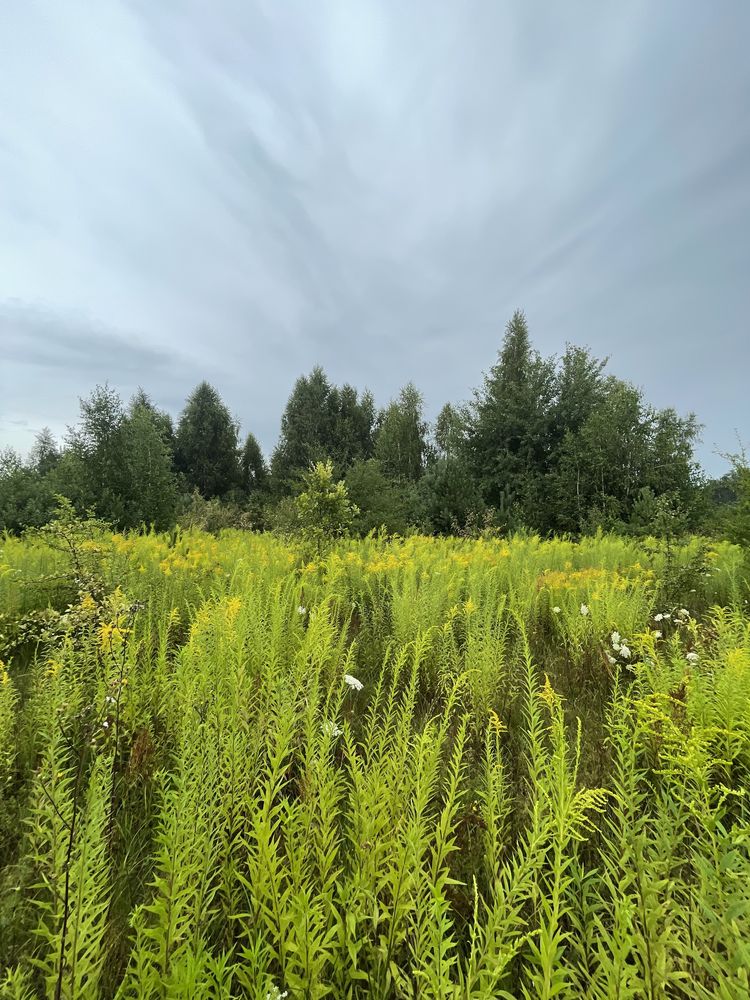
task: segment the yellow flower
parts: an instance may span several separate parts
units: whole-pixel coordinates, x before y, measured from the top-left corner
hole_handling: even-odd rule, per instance
[[[232,597],[227,603],[225,611],[227,620],[230,624],[234,622],[241,608],[242,604],[241,600],[236,597]]]
[[[48,676],[54,677],[58,676],[62,668],[62,663],[59,659],[51,658],[47,662],[48,668],[47,672]]]
[[[503,724],[494,710],[490,710],[489,716],[490,720],[490,724],[496,733],[499,734],[506,731],[506,728]]]
[[[100,647],[102,651],[107,651],[116,647],[122,642],[125,636],[126,630],[113,623],[103,623],[100,627],[99,631],[100,639]]]
[[[92,597],[89,593],[85,593],[80,602],[81,611],[82,610],[88,613],[92,612],[96,610],[96,604]]]

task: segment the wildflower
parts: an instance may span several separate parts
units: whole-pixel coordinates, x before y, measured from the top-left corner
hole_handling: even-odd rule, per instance
[[[661,613],[656,613],[658,614],[654,615],[654,619],[657,623],[663,620],[665,616]]]
[[[582,616],[587,616],[589,613],[589,607],[585,604],[581,604],[580,608],[580,612]]]
[[[608,653],[607,658],[610,664],[613,665],[617,663],[617,661],[615,657]]]
[[[619,632],[615,630],[611,634],[611,641],[612,645],[616,648],[621,642],[621,636]]]
[[[620,655],[625,659],[631,659],[631,651],[628,646],[623,644],[619,650]]]
[[[112,696],[108,695],[104,698],[106,703],[114,704],[116,699]]]
[[[274,984],[266,994],[266,1000],[284,1000],[288,995],[288,991],[281,991],[279,987]]]
[[[344,674],[344,681],[348,686],[354,690],[358,691],[362,690],[364,686],[361,681],[349,674]]]
[[[553,606],[552,610],[554,614],[560,614],[562,609],[558,606]]]
[[[109,728],[109,723],[108,721],[104,721],[103,723],[103,727],[105,730]]]
[[[699,654],[695,651],[691,651],[686,654],[686,658],[689,662],[694,663],[698,662],[699,658]]]
[[[683,608],[679,610],[679,614],[683,617],[686,618],[690,618],[690,614],[688,610],[684,608]]]
[[[333,720],[326,720],[323,724],[323,730],[326,735],[336,738],[342,734],[342,730]]]
[[[654,639],[658,639],[662,638],[662,632],[656,629],[653,633]]]
[[[297,611],[298,615],[302,616],[306,614],[306,610],[307,610],[304,606],[300,605],[299,605],[297,609]]]

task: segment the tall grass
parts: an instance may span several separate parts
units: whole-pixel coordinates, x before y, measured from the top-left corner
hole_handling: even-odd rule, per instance
[[[741,552],[696,541],[673,551],[605,536],[582,541],[409,539],[343,541],[314,563],[272,536],[186,534],[78,537],[94,575],[72,577],[67,555],[40,540],[6,540],[0,552],[0,610],[4,616],[0,676],[0,997],[19,998],[355,998],[738,998],[750,996],[750,633]]]

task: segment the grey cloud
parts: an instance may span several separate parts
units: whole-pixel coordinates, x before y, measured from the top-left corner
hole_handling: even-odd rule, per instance
[[[636,0],[618,8],[524,2],[397,0],[288,0],[223,0],[166,5],[139,0],[66,0],[37,16],[42,0],[9,0],[0,16],[0,38],[12,40],[0,60],[0,317],[44,307],[44,318],[26,335],[0,328],[9,370],[4,405],[11,417],[39,425],[39,379],[48,412],[71,419],[88,375],[128,385],[141,370],[145,387],[174,411],[200,375],[213,379],[243,423],[271,448],[285,398],[296,376],[320,361],[334,379],[370,386],[383,402],[410,378],[423,388],[432,414],[447,399],[465,398],[494,358],[506,319],[515,306],[525,307],[539,348],[555,353],[568,341],[588,344],[659,404],[696,410],[707,426],[702,457],[716,470],[711,450],[749,422],[741,373],[748,360],[750,188],[750,122],[745,111],[750,75],[745,51],[750,8],[741,0],[714,7],[697,2]]]
[[[97,376],[103,371],[109,370],[114,374],[127,377],[162,374],[179,366],[179,360],[166,349],[148,345],[137,338],[85,318],[62,317],[35,306],[11,303],[0,305],[0,362],[22,364],[56,370],[77,369]]]

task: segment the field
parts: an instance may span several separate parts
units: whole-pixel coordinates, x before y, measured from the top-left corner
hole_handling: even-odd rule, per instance
[[[637,543],[606,536],[582,540],[409,538],[342,541],[318,556],[268,534],[107,535],[70,520],[27,540],[6,539],[0,546],[0,964],[6,998],[391,998],[741,998],[750,996],[750,625],[741,551],[728,545]]]

